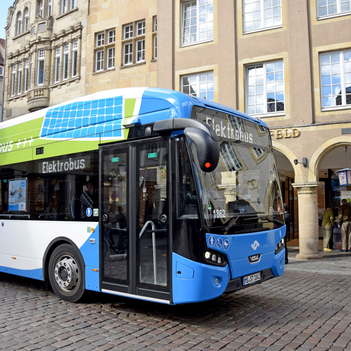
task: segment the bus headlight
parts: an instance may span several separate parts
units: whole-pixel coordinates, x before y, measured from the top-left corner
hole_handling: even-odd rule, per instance
[[[275,254],[279,253],[285,246],[285,243],[284,238],[280,240],[277,245],[275,250]]]
[[[227,260],[225,255],[219,252],[215,252],[212,250],[206,250],[204,254],[204,258],[206,263],[208,263],[216,265],[224,266],[227,264]]]

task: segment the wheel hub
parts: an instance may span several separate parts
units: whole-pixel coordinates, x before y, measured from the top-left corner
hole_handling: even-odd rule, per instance
[[[78,266],[74,259],[70,257],[65,256],[60,258],[57,262],[55,266],[54,273],[55,279],[57,283],[62,289],[66,291],[70,291],[75,288],[78,282],[79,278],[79,273]]]

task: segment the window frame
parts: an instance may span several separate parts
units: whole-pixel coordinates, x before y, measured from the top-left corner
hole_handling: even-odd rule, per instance
[[[351,0],[347,0],[349,1],[349,10],[345,11],[341,11],[341,1],[346,2],[343,0],[336,0],[337,11],[336,12],[331,14],[327,13],[326,15],[320,15],[320,8],[322,7],[326,7],[328,13],[328,7],[333,5],[335,4],[328,4],[328,0],[326,5],[319,5],[319,4],[321,0],[317,0],[316,3],[316,10],[317,20],[322,20],[335,17],[349,15],[351,14]]]
[[[181,86],[181,90],[180,91],[188,95],[206,99],[210,101],[214,101],[215,81],[214,73],[211,69],[211,71],[198,72],[198,73],[182,75],[180,78]],[[184,79],[187,78],[190,84],[184,85]],[[206,76],[206,82],[201,81],[201,76]],[[206,83],[206,90],[201,90],[201,85],[205,85]],[[190,92],[191,87],[193,90],[195,86],[196,90],[194,94]],[[191,86],[191,81],[193,81],[196,80],[196,85]],[[208,93],[213,94],[213,99],[209,98],[208,97]],[[212,89],[208,89],[208,84],[212,84]],[[208,79],[209,75],[213,76],[212,77],[212,81]],[[189,92],[186,92],[186,87],[189,87]],[[204,91],[205,93],[206,96],[204,96]]]
[[[44,75],[45,57],[45,51],[44,49],[40,49],[38,50],[37,67],[37,86],[43,86],[44,82]],[[43,55],[40,55],[40,53],[43,53]],[[42,69],[41,67],[42,64]],[[40,74],[41,73],[43,74]]]
[[[323,111],[344,109],[347,108],[351,108],[351,91],[347,94],[346,89],[351,85],[351,81],[347,81],[347,75],[351,77],[351,49],[337,51],[325,52],[320,53],[319,58],[320,85],[321,110]],[[329,106],[324,106],[324,97],[327,97],[330,96],[337,101],[339,95],[341,98],[341,104],[336,104]],[[333,86],[339,85],[334,81],[333,85],[333,76],[337,76],[335,75],[340,75],[340,90],[339,94],[333,94]],[[322,64],[322,56],[330,56],[330,64]],[[323,85],[323,76],[330,77],[330,84]],[[330,74],[323,74],[323,67],[331,66],[329,70]],[[339,55],[339,61],[333,63],[332,55]],[[331,94],[327,95],[323,95],[326,89],[329,85]],[[340,66],[340,71],[336,73],[334,67],[338,65]],[[349,54],[349,61],[345,63],[345,54]],[[346,65],[350,66],[350,70],[348,72]],[[349,97],[350,104],[347,103]]]
[[[27,32],[29,29],[29,10],[27,6],[24,10],[24,14],[23,27],[23,32]]]
[[[250,6],[250,4],[246,4],[245,1],[247,0],[242,0],[243,8],[243,33],[246,34],[251,33],[280,28],[283,26],[282,10],[282,0],[272,0],[272,4],[273,5],[268,8],[272,10],[272,15],[271,17],[274,23],[274,17],[278,17],[279,15],[275,16],[274,15],[274,9],[279,8],[280,8],[280,19],[280,23],[276,24],[272,23],[271,25],[265,25],[265,22],[267,18],[265,15],[266,10],[265,5],[265,0],[254,0],[261,5],[259,7],[260,15],[259,19],[261,23],[261,26],[257,28],[254,28],[254,24],[251,29],[246,29],[246,26],[248,21],[246,21],[246,6]],[[259,12],[253,9],[252,12],[252,22],[254,23],[255,21],[254,14],[255,12]],[[274,5],[274,1],[279,1],[279,5]]]
[[[15,95],[15,86],[16,70],[16,64],[14,64],[12,65],[11,76],[11,93],[10,91],[11,97]]]
[[[95,51],[95,72],[100,72],[104,70],[104,50],[99,50]],[[101,66],[99,70],[98,67],[98,66]],[[99,55],[101,55],[100,59],[99,56]]]
[[[72,78],[77,77],[78,73],[78,48],[79,42],[78,44],[78,39],[74,39],[72,43],[72,51],[71,56],[72,60],[71,75]]]
[[[58,83],[60,80],[60,70],[61,52],[61,46],[57,46],[55,50],[55,64],[54,79],[54,83]]]
[[[206,7],[212,5],[212,12],[208,11],[204,13],[200,13],[200,6],[204,6],[203,4],[200,4],[200,0],[190,0],[181,2],[181,27],[180,25],[181,31],[181,47],[186,46],[194,45],[196,44],[209,42],[214,40],[214,18],[213,20],[214,12],[214,8],[213,10],[214,5],[212,0],[212,4],[205,4]],[[191,18],[189,19],[190,27],[184,25],[186,21],[185,15],[187,11],[185,9],[188,4],[193,4],[196,3],[196,15],[192,18],[196,18],[196,39],[191,41],[191,27],[193,26]],[[207,27],[207,23],[212,23],[212,30],[206,30],[206,35],[206,38],[200,40],[200,33],[202,33],[199,28],[206,24]],[[212,21],[206,21],[202,24],[200,20],[200,16],[207,16],[208,14],[212,14]],[[185,29],[189,27],[189,34],[190,41],[185,41]],[[212,32],[212,36],[207,36],[207,34]]]
[[[144,62],[145,60],[145,39],[141,39],[136,41],[136,63]],[[139,49],[139,44],[141,44],[141,46]],[[139,57],[139,56],[141,56],[140,60]]]
[[[268,61],[251,64],[245,66],[245,112],[250,115],[258,117],[268,117],[286,115],[285,73],[284,75],[284,59],[277,59],[279,60]],[[250,69],[256,69],[262,68],[262,83],[257,85],[257,75],[255,70],[255,85],[250,84]],[[281,109],[277,110],[277,106],[282,100],[278,99],[274,99],[274,102],[268,102],[268,95],[274,93],[277,97],[277,94],[283,94],[283,104],[284,108],[282,111]],[[267,81],[267,74],[272,75],[274,72],[274,77],[278,77],[276,72],[281,72],[282,80],[278,80],[274,79],[273,83],[271,81]],[[267,90],[267,87],[268,84],[274,84],[275,88],[277,86],[277,82],[282,84],[283,91],[275,89],[274,91],[269,91],[269,86]],[[274,71],[267,71],[267,67],[272,64],[281,64],[282,66],[281,70],[276,70],[274,67]],[[257,86],[260,86],[261,84],[263,89],[261,94],[257,94]],[[268,105],[272,105],[273,103],[275,107],[275,111],[268,111]],[[262,95],[263,99],[261,104],[256,103],[258,102],[257,95]],[[257,112],[257,105],[263,105],[263,112]],[[250,106],[255,106],[255,112],[250,111]],[[255,94],[250,94],[250,90],[253,91],[253,85],[255,88]],[[250,104],[250,100],[255,99],[255,104]]]
[[[22,64],[23,66],[22,62],[20,62],[18,63],[17,80],[17,95],[20,95],[21,93],[21,89],[22,73]]]
[[[20,35],[22,32],[22,14],[20,10],[17,14],[16,19],[16,36]]]
[[[128,42],[123,44],[123,66],[125,66],[133,64],[133,44],[132,42]],[[126,48],[127,46],[130,47],[130,52],[126,53]],[[126,62],[126,58],[127,56],[128,60]]]
[[[29,58],[27,58],[26,60],[25,58],[24,77],[24,92],[27,92],[29,88]]]
[[[107,69],[110,69],[115,68],[115,48],[114,46],[112,47],[107,48]],[[112,51],[112,55],[110,58],[110,54]]]
[[[68,79],[69,75],[69,45],[67,42],[63,47],[63,66],[62,79],[63,81]]]

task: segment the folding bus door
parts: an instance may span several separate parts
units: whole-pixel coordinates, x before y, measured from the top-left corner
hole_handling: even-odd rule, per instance
[[[133,295],[152,300],[159,300],[165,302],[170,300],[170,276],[171,262],[169,230],[169,177],[168,166],[169,144],[167,139],[156,138],[151,141],[138,141],[102,146],[100,150],[100,161],[101,211],[102,273],[102,289],[128,296]]]

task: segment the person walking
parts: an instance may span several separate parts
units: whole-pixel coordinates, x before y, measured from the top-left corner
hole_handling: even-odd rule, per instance
[[[332,236],[333,228],[335,222],[334,219],[334,214],[332,209],[332,205],[328,202],[327,206],[322,215],[322,226],[321,224],[323,231],[323,250],[326,251],[332,251],[332,249],[328,247],[329,244]]]
[[[342,244],[342,248],[338,251],[343,252],[348,252],[348,250],[351,250],[351,206],[349,206],[346,199],[342,199],[341,204],[342,202],[342,204],[339,210],[338,217],[338,227],[341,228]]]

